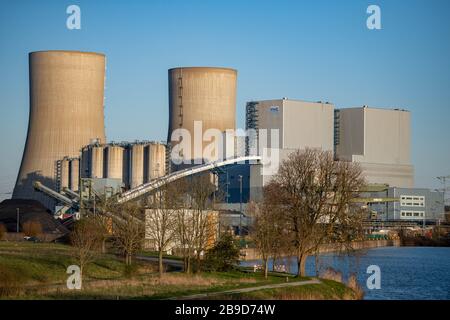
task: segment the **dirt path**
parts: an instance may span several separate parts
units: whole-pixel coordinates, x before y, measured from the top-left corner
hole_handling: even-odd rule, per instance
[[[273,289],[287,287],[291,287],[307,285],[314,284],[319,284],[321,283],[317,278],[312,280],[302,281],[298,281],[282,283],[259,286],[242,288],[217,292],[203,293],[185,296],[169,298],[168,300],[185,300],[198,299],[207,298],[211,296],[226,294],[231,294],[242,293],[261,290],[268,289]]]

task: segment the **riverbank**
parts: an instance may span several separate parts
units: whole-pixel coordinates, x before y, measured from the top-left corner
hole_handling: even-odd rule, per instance
[[[266,280],[262,272],[251,273],[250,269],[242,268],[228,272],[201,272],[189,275],[182,272],[168,272],[162,277],[158,277],[157,262],[152,258],[144,257],[140,260],[134,261],[133,271],[128,273],[122,258],[112,254],[98,254],[94,261],[85,268],[82,290],[69,290],[66,285],[67,275],[66,270],[69,265],[76,264],[71,246],[59,244],[20,242],[0,242],[0,299],[83,299],[175,299],[199,294],[203,299],[214,299],[221,297],[228,299],[236,299],[256,297],[264,297],[268,299],[283,299],[289,296],[320,299],[358,299],[357,294],[343,283],[334,282],[308,283],[311,278],[298,278],[291,275],[270,272]]]
[[[353,255],[344,255],[336,253],[325,253],[319,256],[317,260],[312,256],[308,257],[306,264],[306,276],[315,276],[318,267],[320,273],[330,267],[342,273],[342,278],[347,279],[352,275],[356,275],[359,284],[365,292],[364,299],[375,300],[450,300],[450,274],[447,269],[450,264],[450,247],[407,247],[401,246],[399,247],[381,247],[358,251]],[[380,289],[370,289],[365,285],[371,274],[367,272],[369,267],[374,265],[380,267]],[[277,261],[278,265],[283,264],[287,266],[288,271],[295,274],[298,270],[295,257],[290,257]],[[243,261],[241,265],[250,267],[256,264],[261,264],[261,261]],[[273,262],[269,260],[269,269],[272,269]]]
[[[356,241],[351,243],[351,248],[355,250],[369,249],[373,248],[384,247],[394,247],[401,246],[401,241],[398,239],[390,240],[386,240],[372,240]],[[257,260],[262,259],[258,252],[255,248],[246,248],[241,250],[242,261]],[[319,251],[321,254],[325,253],[329,253],[342,251],[343,247],[336,246],[336,244],[325,244],[320,246]]]

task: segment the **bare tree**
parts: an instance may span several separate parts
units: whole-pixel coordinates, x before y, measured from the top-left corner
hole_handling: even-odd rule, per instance
[[[153,240],[155,247],[158,252],[159,270],[160,277],[164,273],[163,263],[163,254],[167,249],[169,245],[174,244],[177,229],[176,229],[178,213],[183,204],[182,192],[182,188],[181,184],[177,182],[173,182],[173,183],[165,185],[149,198],[149,204],[150,210],[146,211],[145,230],[146,238]]]
[[[353,239],[357,238],[360,230],[361,213],[352,201],[365,183],[358,165],[353,163],[334,161],[332,152],[307,149],[292,153],[287,160],[280,165],[279,172],[264,190],[264,200],[282,210],[287,223],[287,227],[292,236],[293,244],[296,253],[299,276],[305,276],[305,265],[307,257],[317,252],[320,245],[324,243],[335,242],[342,244],[347,244]]]
[[[144,220],[142,208],[136,203],[130,202],[119,204],[112,208],[112,227],[114,242],[115,246],[122,252],[125,257],[126,265],[131,265],[133,257],[137,251],[141,249],[144,237]]]
[[[200,258],[201,252],[205,252],[208,246],[213,243],[216,232],[217,221],[215,221],[214,216],[209,212],[213,207],[213,195],[215,190],[215,186],[211,182],[209,174],[197,176],[189,178],[184,181],[186,189],[187,197],[185,206],[177,211],[177,238],[181,246],[185,263],[185,271],[189,274],[192,270],[192,258],[196,259],[198,268],[201,262]]]
[[[70,235],[70,241],[74,249],[73,253],[77,260],[80,268],[80,274],[82,277],[83,271],[88,264],[93,261],[99,248],[101,244],[101,237],[99,234],[98,226],[92,217],[85,217],[75,223],[74,228]]]
[[[268,276],[268,263],[271,257],[273,260],[273,267],[275,267],[276,259],[280,257],[286,252],[289,245],[289,235],[287,232],[286,221],[280,211],[278,206],[273,206],[269,203],[265,202],[260,203],[250,202],[247,210],[253,221],[251,229],[251,235],[264,263],[264,274],[266,279]]]
[[[94,218],[93,221],[97,226],[100,238],[101,238],[101,249],[102,253],[106,253],[106,241],[111,237],[112,231],[112,220],[111,213],[113,209],[117,204],[117,200],[115,196],[109,197],[105,193],[99,195],[95,195],[96,199],[95,213],[91,216]]]
[[[195,238],[192,214],[191,210],[190,210],[185,207],[181,207],[177,212],[177,217],[176,234],[178,242],[181,248],[181,253],[183,257],[184,265],[184,271],[187,273],[191,273],[191,260],[194,252],[195,244]]]
[[[264,206],[254,203],[250,203],[248,209],[249,212],[253,219],[253,225],[251,229],[251,234],[254,241],[257,249],[263,261],[264,265],[264,273],[266,279],[268,275],[268,262],[272,252],[272,248],[275,236],[269,216],[269,211],[265,210]]]

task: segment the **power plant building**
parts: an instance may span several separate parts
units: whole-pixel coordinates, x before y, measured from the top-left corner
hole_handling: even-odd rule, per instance
[[[182,150],[176,155],[190,164],[194,159],[198,163],[203,163],[203,154],[204,148],[207,142],[202,142],[204,132],[209,129],[216,129],[220,132],[224,132],[228,129],[235,129],[236,99],[236,93],[237,71],[233,69],[209,67],[181,67],[168,70],[169,94],[169,117],[168,144],[173,148],[179,140],[172,142],[172,133],[177,129],[186,129],[190,136],[190,150]]]
[[[252,153],[251,149],[256,147],[261,143],[267,148],[279,148],[279,162],[288,158],[289,154],[298,150],[303,150],[307,148],[312,148],[333,152],[333,139],[334,131],[333,127],[334,119],[334,105],[327,102],[309,102],[284,98],[283,99],[256,101],[248,102],[246,106],[246,129],[255,129],[258,135],[248,138],[247,149],[247,153]],[[261,172],[262,165],[252,165],[250,168],[250,199],[255,200],[259,199],[261,195],[261,187],[267,184],[271,179],[272,175],[262,175]],[[267,133],[263,139],[261,129],[265,129]],[[273,135],[275,129],[278,133],[278,139]],[[261,149],[258,147],[258,154],[261,155]]]
[[[322,150],[333,151],[333,133],[334,105],[330,103],[316,102],[309,102],[297,100],[290,100],[285,98],[281,99],[249,102],[246,107],[246,129],[264,129],[268,130],[267,147],[277,147],[288,153],[291,150],[299,150],[307,148],[317,148]],[[272,146],[270,135],[270,130],[278,130],[279,134],[278,145]]]
[[[69,182],[66,175],[58,177],[60,164],[66,173],[68,162],[60,162],[66,157],[71,158],[78,157],[81,148],[94,140],[105,143],[104,111],[105,55],[96,53],[71,51],[42,51],[29,53],[29,79],[30,107],[27,137],[21,164],[13,194],[13,199],[36,199],[49,208],[53,208],[54,200],[42,193],[35,191],[32,184],[37,181],[50,188],[57,189],[58,181],[67,187]]]
[[[386,184],[392,187],[412,188],[414,184],[414,168],[411,163],[410,154],[411,143],[410,112],[405,110],[372,108],[365,107],[349,108],[336,110],[335,121],[335,155],[337,160],[359,162],[368,183],[375,184]]]

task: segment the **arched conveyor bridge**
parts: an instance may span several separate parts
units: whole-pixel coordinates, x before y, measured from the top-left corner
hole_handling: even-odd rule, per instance
[[[118,203],[123,203],[137,198],[146,194],[176,180],[203,172],[211,170],[215,168],[221,167],[233,164],[240,162],[251,161],[260,161],[262,157],[258,156],[243,156],[245,157],[240,157],[229,159],[223,161],[213,162],[196,166],[178,171],[176,171],[168,175],[158,178],[122,193],[118,199]]]

